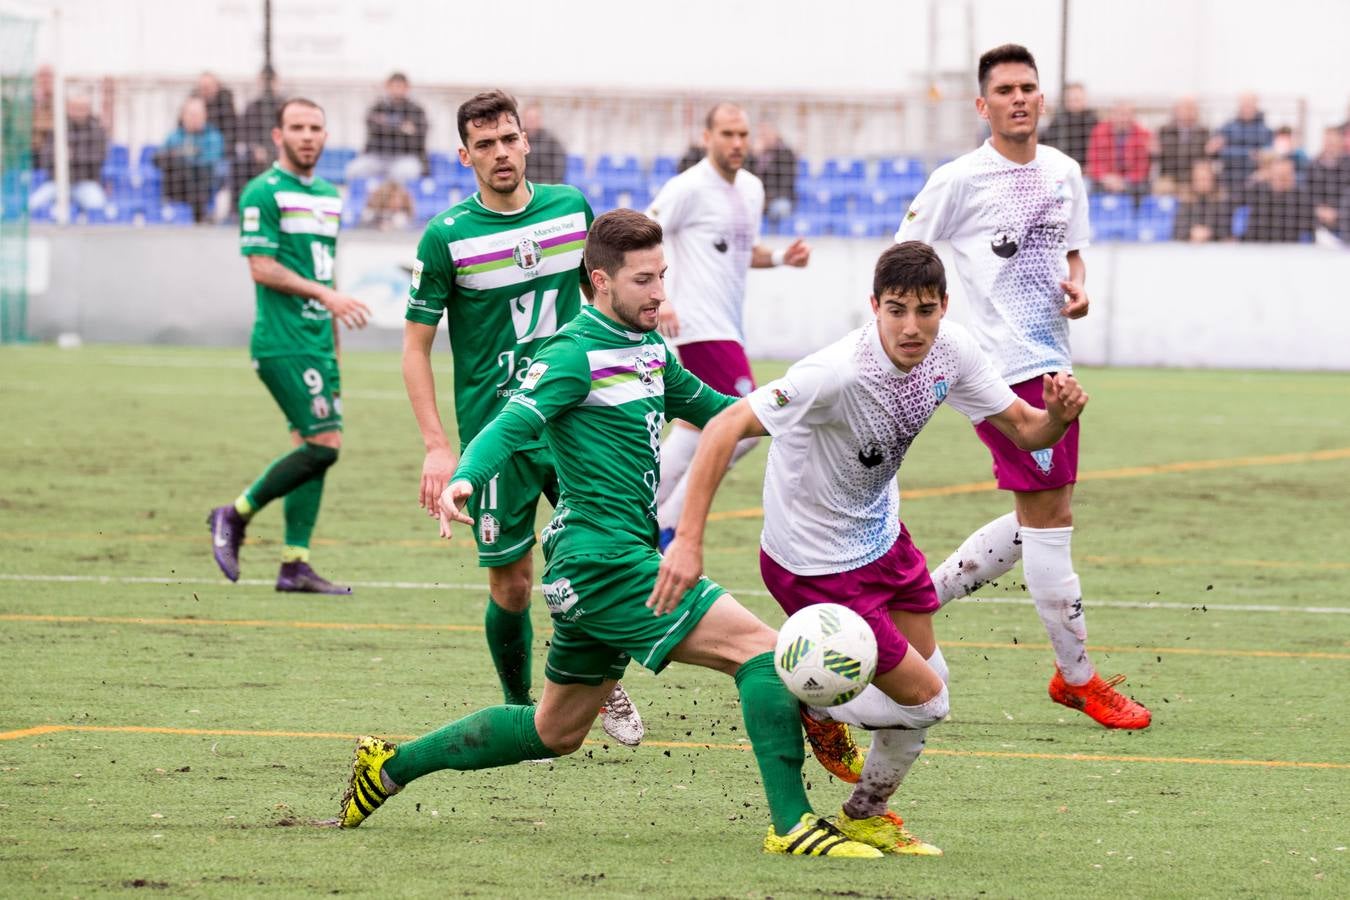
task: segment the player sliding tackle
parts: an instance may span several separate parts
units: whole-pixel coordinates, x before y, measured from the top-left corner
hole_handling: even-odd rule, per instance
[[[763,848],[770,853],[865,858],[881,856],[876,849],[850,840],[812,812],[802,784],[803,744],[797,702],[775,674],[772,657],[776,634],[715,583],[695,573],[680,591],[666,589],[656,614],[644,604],[652,593],[661,559],[656,549],[656,494],[659,478],[659,438],[668,415],[701,427],[733,402],[685,370],[655,331],[665,294],[661,226],[633,210],[617,210],[595,219],[587,239],[584,262],[594,289],[594,306],[585,308],[540,350],[517,392],[467,446],[438,504],[442,536],[450,537],[451,522],[474,524],[464,509],[516,448],[545,435],[555,457],[562,494],[542,540],[546,563],[543,590],[555,628],[545,667],[545,688],[537,706],[507,705],[486,708],[399,747],[375,737],[360,737],[338,824],[355,828],[390,796],[419,777],[444,769],[473,770],[570,754],[579,748],[602,705],[631,659],[657,673],[674,660],[734,676],[748,733],[762,778],[773,822]]]
[[[689,470],[686,504],[649,602],[658,612],[670,609],[701,577],[704,529],[711,502],[739,440],[772,434],[764,485],[760,565],[766,585],[787,614],[816,603],[840,603],[870,623],[878,643],[877,673],[872,685],[851,702],[812,713],[874,730],[873,742],[852,795],[844,805],[836,825],[848,837],[890,853],[936,855],[942,851],[912,836],[887,805],[923,749],[928,728],[946,717],[948,669],[935,637],[931,618],[940,603],[924,559],[900,521],[897,473],[910,444],[944,401],[972,419],[985,419],[1018,446],[1030,450],[1055,445],[1088,400],[1071,374],[1042,378],[1043,410],[1014,396],[967,330],[942,320],[948,304],[943,264],[927,244],[907,241],[885,250],[875,268],[871,306],[876,320],[793,365],[785,376],[754,391],[707,424]]]

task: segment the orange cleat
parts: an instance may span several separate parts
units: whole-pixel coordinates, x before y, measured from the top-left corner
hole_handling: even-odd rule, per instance
[[[1048,693],[1053,702],[1081,711],[1106,727],[1124,729],[1143,729],[1151,724],[1151,712],[1145,707],[1114,689],[1116,685],[1124,681],[1125,675],[1117,674],[1105,680],[1095,673],[1090,681],[1082,685],[1070,685],[1064,680],[1061,672],[1057,669],[1049,684]]]
[[[830,773],[846,783],[855,784],[859,781],[864,763],[864,754],[853,740],[847,724],[831,721],[825,722],[815,719],[808,711],[806,706],[802,705],[800,711],[805,735],[818,762]]]

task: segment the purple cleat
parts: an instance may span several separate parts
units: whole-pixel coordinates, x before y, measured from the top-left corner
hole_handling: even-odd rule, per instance
[[[340,595],[350,595],[352,591],[351,587],[335,584],[320,576],[304,560],[282,563],[275,588],[281,592],[297,592]]]
[[[222,572],[230,581],[237,582],[240,574],[239,550],[243,540],[247,523],[232,504],[213,509],[208,516],[207,523],[211,531],[214,557]]]

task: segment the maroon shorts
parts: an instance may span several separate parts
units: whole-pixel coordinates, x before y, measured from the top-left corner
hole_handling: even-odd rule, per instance
[[[993,473],[1000,489],[1018,492],[1034,492],[1054,489],[1075,483],[1077,474],[1080,425],[1076,418],[1060,441],[1051,448],[1030,452],[1020,449],[987,420],[975,426],[977,434],[989,449],[993,459]],[[1013,392],[1035,408],[1044,409],[1041,375],[1010,386]]]
[[[719,392],[735,397],[748,395],[757,387],[743,345],[735,341],[704,341],[680,345],[677,349],[681,364],[705,383]]]
[[[904,525],[894,545],[877,560],[850,571],[812,576],[795,574],[782,567],[762,550],[760,556],[761,575],[770,593],[789,615],[807,606],[822,603],[836,603],[847,607],[866,619],[876,636],[878,648],[877,674],[887,672],[899,665],[910,643],[890,617],[890,611],[931,613],[939,609],[940,603],[921,551],[913,543]]]

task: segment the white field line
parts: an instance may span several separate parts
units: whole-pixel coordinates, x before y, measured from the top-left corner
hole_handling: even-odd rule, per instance
[[[1091,608],[1194,611],[1199,610],[1245,613],[1293,613],[1311,615],[1350,615],[1350,607],[1302,607],[1261,604],[1230,604],[1201,601],[1190,603],[1150,601],[1119,601],[1090,599],[1084,604]],[[218,578],[197,578],[138,576],[109,576],[62,574],[28,574],[0,573],[0,582],[119,584],[132,585],[136,584],[202,586],[226,586],[230,583]],[[462,590],[487,591],[487,583],[388,581],[347,581],[351,587],[378,589],[411,590]],[[1033,606],[1031,598],[1015,597],[991,597],[987,598],[962,598],[959,603]],[[752,588],[727,588],[733,596],[769,596],[767,590]],[[273,587],[273,581],[266,579],[240,579],[239,586]],[[541,589],[536,584],[535,593]]]

